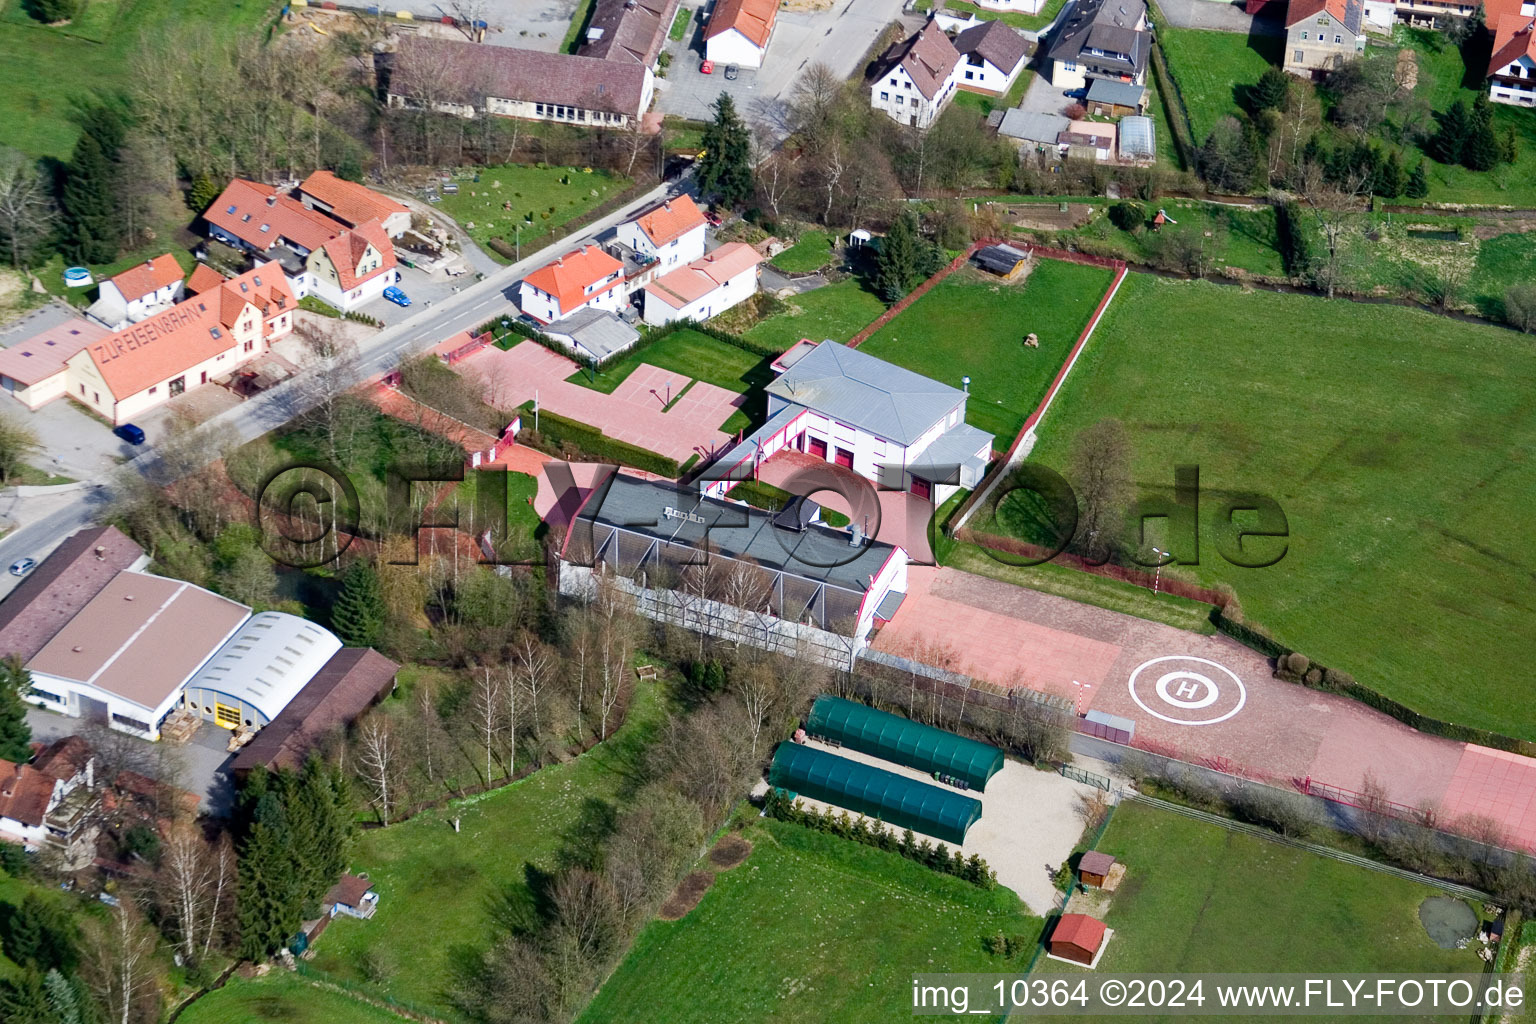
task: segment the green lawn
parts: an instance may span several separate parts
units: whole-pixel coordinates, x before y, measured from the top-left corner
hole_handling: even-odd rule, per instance
[[[848,278],[843,281],[794,296],[786,300],[790,307],[786,312],[765,319],[745,332],[745,337],[786,350],[804,337],[818,341],[828,339],[846,342],[885,311],[886,306],[878,297],[864,288],[857,278]]]
[[[964,0],[948,0],[944,6],[944,12],[956,17],[971,16],[986,20],[1000,20],[1014,27],[1032,30],[1039,30],[1050,24],[1060,12],[1066,0],[1047,0],[1037,15],[1030,15],[1019,12],[1002,12],[981,8]],[[932,6],[932,0],[917,0],[914,6],[917,11],[928,11]]]
[[[1197,145],[1201,144],[1217,122],[1225,115],[1238,113],[1235,90],[1255,83],[1269,66],[1279,64],[1284,44],[1283,38],[1203,30],[1164,28],[1157,34],[1169,68],[1187,107]]]
[[[1232,831],[1142,802],[1120,804],[1097,848],[1126,864],[1126,878],[1110,898],[1104,920],[1113,933],[1096,970],[1101,973],[1291,972],[1478,973],[1483,969],[1474,949],[1442,949],[1431,942],[1417,916],[1422,901],[1443,894],[1435,888]],[[1082,973],[1078,968],[1042,957],[1038,962],[1042,973]]]
[[[126,254],[110,264],[86,265],[91,272],[96,285],[74,289],[66,285],[63,275],[65,267],[77,265],[74,261],[66,261],[62,256],[55,254],[36,271],[38,278],[50,293],[61,297],[72,304],[84,308],[99,298],[99,283],[147,260],[169,252],[179,263],[184,273],[190,273],[195,263],[190,247],[196,241],[189,236],[179,240],[162,236],[143,248]],[[191,220],[193,216],[189,211],[186,219]]]
[[[1034,71],[1024,69],[1019,75],[1014,84],[1005,95],[999,97],[961,90],[955,94],[954,103],[971,107],[983,116],[994,110],[1004,110],[1019,105],[1034,76]]]
[[[199,999],[176,1019],[183,1024],[265,1024],[276,1021],[292,1024],[400,1024],[407,1019],[341,992],[318,986],[291,972],[276,970],[262,978],[249,980],[236,976],[221,988]]]
[[[1229,266],[1272,277],[1285,277],[1285,266],[1278,248],[1277,218],[1273,207],[1263,206],[1252,209],[1168,197],[1141,204],[1148,220],[1162,207],[1176,223],[1166,225],[1155,233],[1144,225],[1142,231],[1134,233],[1122,231],[1108,217],[1109,203],[1099,203],[1089,223],[1064,234],[1087,240],[1110,243],[1120,257],[1133,262],[1149,263],[1155,247],[1171,236],[1186,236],[1206,245],[1213,274],[1219,274],[1222,267]],[[1102,248],[1095,247],[1087,251],[1102,252]]]
[[[5,68],[4,88],[0,90],[0,142],[34,156],[67,157],[79,132],[70,117],[71,103],[98,91],[123,88],[129,56],[136,50],[141,34],[159,39],[183,34],[195,27],[210,29],[218,38],[254,35],[275,9],[267,0],[92,0],[79,22],[56,28],[37,23],[24,11],[21,0],[5,0],[0,17],[0,67]]]
[[[669,31],[669,38],[673,41],[679,41],[684,40],[695,11],[688,7],[679,7]]]
[[[771,264],[779,270],[791,273],[800,273],[818,270],[828,264],[832,259],[831,238],[827,232],[819,230],[808,230],[803,233],[793,246],[773,257]]]
[[[948,277],[860,346],[860,350],[957,387],[965,375],[972,377],[966,421],[997,436],[997,447],[1005,450],[1045,392],[1114,277],[1109,269],[1041,259],[1022,285],[1007,284],[973,269],[963,269]],[[1039,348],[1028,348],[1022,343],[1030,332],[1039,335]]]
[[[886,852],[786,823],[765,819],[744,833],[756,846],[747,862],[717,875],[714,885],[691,913],[677,922],[652,921],[579,1020],[591,1024],[622,1021],[628,1024],[717,1024],[728,1021],[773,1022],[834,1021],[844,1024],[896,1021],[910,1016],[910,979],[916,971],[1001,971],[1009,964],[984,952],[981,939],[998,932],[1033,937],[1042,926],[1006,887],[983,890]]]
[[[458,194],[443,195],[439,207],[457,222],[485,251],[504,264],[513,260],[488,247],[490,240],[496,237],[515,250],[515,243],[520,241],[524,255],[531,253],[561,234],[564,226],[629,187],[631,180],[605,171],[575,167],[539,167],[531,165],[500,165],[479,169],[476,181],[460,180]]]
[[[1536,409],[1529,400],[1529,381],[1536,377],[1536,351],[1520,336],[1499,328],[1458,322],[1402,307],[1352,303],[1131,274],[1045,421],[1034,458],[1064,468],[1074,435],[1105,416],[1124,420],[1132,438],[1134,475],[1145,489],[1170,487],[1175,464],[1200,466],[1204,536],[1201,566],[1174,570],[1205,585],[1223,581],[1234,586],[1248,619],[1294,647],[1425,714],[1536,740],[1536,649],[1530,581],[1536,563],[1525,540],[1535,522],[1528,497],[1536,490]],[[1270,568],[1238,569],[1216,554],[1213,516],[1223,490],[1272,495],[1288,516],[1290,539],[1285,559]]]
[[[563,831],[576,821],[586,800],[613,800],[659,718],[660,697],[653,687],[638,690],[627,721],[614,737],[576,760],[545,768],[512,785],[426,812],[402,824],[362,833],[350,853],[350,869],[369,873],[380,896],[378,911],[371,920],[337,919],[317,942],[316,968],[355,981],[362,980],[364,959],[384,960],[389,977],[376,987],[393,998],[430,1009],[433,1014],[454,1016],[444,994],[461,946],[483,947],[491,939],[493,906],[505,900],[526,906],[532,899],[524,880],[523,864],[530,862],[549,870]],[[455,834],[448,818],[461,818],[461,831]]]
[[[1485,315],[1500,317],[1503,313],[1503,295],[1507,288],[1516,283],[1536,281],[1536,232],[1502,235],[1480,242],[1471,279],[1472,303]]]
[[[585,370],[574,374],[567,380],[606,393],[612,393],[642,362],[680,373],[679,385],[685,379],[701,380],[735,392],[751,395],[747,405],[732,415],[721,428],[728,434],[760,423],[766,415],[762,387],[772,380],[771,361],[692,329],[682,329],[667,335],[652,345],[630,353],[598,373],[594,380]],[[674,389],[674,402],[683,391]]]
[[[1147,74],[1144,85],[1148,91],[1148,114],[1153,117],[1157,164],[1175,169],[1182,169],[1183,165],[1173,128],[1169,97],[1163,96],[1158,87],[1156,74]]]

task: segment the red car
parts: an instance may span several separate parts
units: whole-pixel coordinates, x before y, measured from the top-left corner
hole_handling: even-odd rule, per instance
[[[718,227],[722,224],[723,220],[722,216],[717,212],[710,210],[705,213],[706,220],[714,227]]]
[[[704,59],[700,66],[700,72],[704,74],[712,74],[714,69],[714,65],[712,60]]]

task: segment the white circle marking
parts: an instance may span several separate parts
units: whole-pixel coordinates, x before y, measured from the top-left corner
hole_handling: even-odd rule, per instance
[[[1235,716],[1246,705],[1246,689],[1240,678],[1228,668],[1211,660],[1193,656],[1171,655],[1152,659],[1138,666],[1132,673],[1128,681],[1128,688],[1133,699],[1141,709],[1156,718],[1178,725],[1201,726],[1218,724]],[[1169,661],[1185,661],[1209,666],[1226,675],[1237,686],[1238,698],[1235,706],[1218,717],[1202,721],[1194,721],[1173,717],[1155,710],[1146,703],[1136,689],[1136,682],[1141,673],[1152,666]],[[1163,676],[1154,685],[1160,698],[1170,705],[1190,709],[1207,706],[1215,701],[1219,692],[1217,684],[1206,676],[1187,670],[1171,672]],[[1177,679],[1196,680],[1206,685],[1206,697],[1199,702],[1189,702],[1166,693],[1167,686]]]

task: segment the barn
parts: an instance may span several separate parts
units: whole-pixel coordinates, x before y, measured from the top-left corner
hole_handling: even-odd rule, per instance
[[[821,695],[815,702],[807,719],[806,731],[813,736],[926,773],[943,775],[963,782],[966,787],[984,791],[988,780],[1003,767],[1004,755],[998,748],[858,703],[829,695]]]
[[[905,828],[958,845],[963,844],[968,829],[981,817],[982,803],[972,798],[794,742],[780,743],[769,770],[769,783],[787,792],[841,807],[885,822],[897,828]]]
[[[1106,929],[1104,923],[1088,915],[1071,913],[1062,915],[1053,930],[1049,942],[1051,956],[1089,966],[1094,966],[1103,948],[1106,936]]]

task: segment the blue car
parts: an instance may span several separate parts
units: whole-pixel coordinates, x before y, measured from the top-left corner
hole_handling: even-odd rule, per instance
[[[401,289],[395,286],[390,286],[385,289],[382,294],[385,299],[402,307],[407,307],[411,305],[411,300]]]
[[[121,439],[133,445],[139,445],[145,443],[146,435],[141,428],[131,423],[116,426],[112,432]]]

